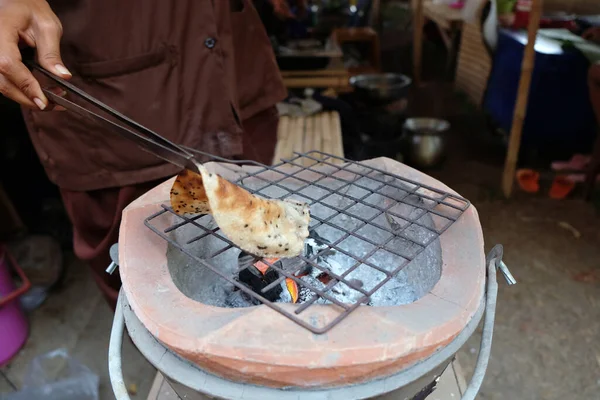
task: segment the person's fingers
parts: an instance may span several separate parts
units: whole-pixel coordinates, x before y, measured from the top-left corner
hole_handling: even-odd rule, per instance
[[[48,103],[46,98],[42,91],[38,82],[27,68],[21,61],[21,57],[16,42],[12,42],[4,40],[0,40],[0,73],[11,85],[5,84],[5,95],[16,101],[14,86],[20,91],[41,110],[45,109]],[[16,97],[22,98],[20,95]],[[20,104],[24,104],[21,100]]]
[[[21,90],[5,77],[0,74],[0,94],[11,99],[24,106],[32,108],[39,108],[35,103],[24,94]]]
[[[35,23],[33,27],[33,37],[37,51],[37,60],[40,65],[49,71],[57,75],[66,79],[71,77],[69,70],[65,67],[60,55],[60,42],[62,34],[62,28],[59,21],[53,19]]]

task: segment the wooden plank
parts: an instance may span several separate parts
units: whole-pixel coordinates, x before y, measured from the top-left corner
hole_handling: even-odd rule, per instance
[[[302,152],[303,145],[304,141],[304,137],[306,125],[306,119],[305,117],[298,118],[298,122],[295,132],[294,130],[293,146],[290,152],[289,158],[295,156],[294,152]]]
[[[326,88],[332,87],[337,88],[351,88],[348,81],[350,77],[346,76],[342,77],[334,76],[317,76],[313,77],[297,77],[283,78],[284,85],[289,88],[303,88],[307,87]]]
[[[326,76],[330,76],[347,77],[349,72],[345,69],[341,68],[342,69],[330,69],[308,70],[301,70],[285,71],[281,71],[281,75],[285,78],[296,77],[305,77]]]
[[[331,118],[331,129],[333,137],[333,150],[332,154],[339,157],[344,157],[343,142],[342,135],[341,122],[340,117],[338,113],[332,113]],[[344,162],[341,160],[337,160],[333,163],[341,164]]]
[[[323,112],[307,117],[297,117],[281,116],[278,130],[278,139],[273,160],[273,164],[279,163],[282,158],[292,158],[294,152],[305,153],[315,150],[339,156],[344,157],[340,115],[336,112]],[[314,163],[309,160],[303,160],[301,164],[308,166]]]
[[[272,162],[272,164],[276,164],[280,161],[280,157],[282,150],[286,143],[289,131],[290,123],[290,118],[287,116],[282,116],[279,120],[278,126],[277,137],[277,141],[275,150]]]
[[[321,118],[322,114],[318,114],[318,115],[314,117],[314,121],[313,142],[313,149],[318,151],[322,151],[323,141]]]
[[[313,143],[314,131],[315,120],[315,116],[311,116],[306,119],[302,150],[303,153],[308,153],[313,150],[312,147]],[[309,166],[315,163],[311,160],[307,158],[303,158],[303,166]]]
[[[322,123],[323,145],[323,152],[329,154],[333,154],[333,144],[331,128],[331,113],[323,113],[322,118]]]
[[[516,103],[509,140],[509,144],[505,162],[502,180],[502,188],[504,195],[508,198],[512,194],[514,179],[521,140],[523,124],[525,119],[531,81],[535,57],[535,45],[543,4],[543,0],[533,0],[531,11],[529,15],[528,34],[528,41],[524,51]]]
[[[302,122],[302,118],[296,117],[291,117],[288,130],[288,134],[282,146],[280,154],[278,156],[278,161],[284,158],[289,158],[292,154],[294,143],[294,137],[299,126]]]
[[[423,0],[412,0],[413,12],[413,79],[416,87],[419,87],[421,83],[421,69],[422,57],[423,35],[424,22],[423,13]]]

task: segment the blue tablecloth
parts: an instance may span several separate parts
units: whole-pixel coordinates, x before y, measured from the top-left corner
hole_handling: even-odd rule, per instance
[[[536,149],[539,153],[552,158],[566,158],[575,152],[587,153],[591,150],[597,130],[597,123],[590,102],[587,81],[587,74],[590,62],[578,49],[565,47],[561,43],[539,35],[536,44],[535,66],[533,72],[526,118],[523,130],[522,146],[524,150]],[[487,91],[484,97],[483,107],[494,123],[506,131],[510,132],[517,94],[524,48],[527,41],[527,32],[501,30]]]

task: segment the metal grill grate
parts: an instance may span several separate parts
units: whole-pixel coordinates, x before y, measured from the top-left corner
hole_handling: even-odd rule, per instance
[[[319,334],[325,333],[341,321],[362,304],[368,304],[371,296],[411,262],[455,222],[470,205],[466,199],[362,163],[352,161],[321,152],[314,151],[304,154],[295,153],[294,157],[274,166],[261,168],[238,179],[235,183],[253,193],[267,197],[284,199],[290,197],[308,202],[311,206],[311,233],[323,225],[340,232],[339,236],[316,254],[298,257],[293,268],[283,268],[281,264],[260,260],[279,273],[279,278],[257,293],[238,280],[238,273],[255,262],[244,265],[234,274],[224,273],[222,268],[212,264],[211,260],[227,251],[239,249],[216,228],[210,229],[198,223],[202,215],[190,217],[178,216],[168,205],[163,205],[160,211],[148,217],[144,222],[148,227],[199,264],[213,271],[245,293],[314,333]],[[287,278],[294,280],[300,289],[309,293],[307,300],[300,304],[291,312],[282,307],[282,303],[268,301],[262,294],[283,282]],[[336,306],[337,317],[327,323],[320,324],[302,319],[301,314],[315,303],[321,297]],[[333,250],[351,258],[354,263],[341,274],[335,274],[318,262],[319,256]],[[365,288],[347,277],[362,264],[385,277],[373,288]],[[190,250],[190,244],[211,236],[216,237],[225,243],[223,248],[201,259]],[[316,287],[295,275],[305,269],[307,265],[327,273],[332,279],[322,287]],[[349,304],[338,300],[331,294],[337,285],[344,285],[360,293],[359,299]],[[184,226],[193,226],[199,233],[183,244],[178,243],[170,237],[170,233]],[[371,261],[372,257],[377,252],[390,252],[397,260],[397,265],[383,267]],[[361,255],[354,254],[352,247],[343,245],[346,240],[368,244],[372,249]],[[371,226],[386,233],[387,238],[380,242],[364,235],[364,228]],[[173,218],[176,222],[166,229],[159,227],[158,218]],[[337,207],[332,205],[332,198],[343,199],[344,207]],[[396,244],[398,240],[410,244],[411,252]],[[412,211],[409,216],[400,212],[400,207],[410,207]],[[358,208],[371,210],[369,214],[357,213]],[[348,229],[347,219],[352,219],[356,225]],[[318,194],[306,192],[309,187],[317,189]],[[383,201],[383,206],[372,200],[376,196]],[[297,187],[292,189],[289,184],[292,180]]]

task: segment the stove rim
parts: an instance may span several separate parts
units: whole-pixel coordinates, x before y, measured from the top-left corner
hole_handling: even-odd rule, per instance
[[[119,253],[119,259],[123,264],[119,270],[123,278],[123,287],[136,314],[144,321],[144,325],[164,343],[183,357],[207,371],[215,371],[212,365],[205,365],[200,354],[212,355],[222,357],[224,361],[238,358],[231,356],[232,343],[206,341],[208,332],[189,324],[197,320],[184,317],[183,328],[172,326],[173,314],[153,311],[163,310],[164,301],[168,301],[178,307],[194,309],[195,315],[213,320],[219,323],[225,315],[221,312],[214,314],[213,307],[195,302],[184,296],[176,289],[162,265],[166,243],[157,236],[147,231],[143,225],[143,221],[152,210],[159,209],[168,194],[174,178],[167,180],[139,199],[126,210],[124,217],[124,230],[123,243],[128,242]],[[473,316],[484,293],[485,271],[485,256],[483,252],[483,234],[476,208],[472,207],[468,212],[468,217],[460,220],[455,228],[463,234],[446,236],[448,240],[452,237],[460,238],[458,243],[453,239],[455,246],[450,246],[450,259],[445,258],[445,268],[449,267],[454,272],[439,281],[431,293],[414,303],[401,306],[393,306],[391,316],[396,316],[400,319],[389,320],[401,331],[408,326],[404,321],[413,321],[402,315],[422,312],[424,306],[436,315],[440,314],[445,322],[435,324],[428,332],[416,333],[416,337],[436,345],[427,351],[426,357],[448,343],[463,329]],[[396,161],[383,157],[367,160],[381,166],[387,171],[394,172],[429,184],[457,194],[455,191],[435,179]],[[387,372],[379,373],[380,377],[395,372],[411,363],[398,361],[413,353],[405,344],[404,334],[397,334],[381,339],[392,345],[399,358],[384,358],[399,367],[390,366]],[[301,329],[289,322],[280,324],[281,320],[274,320],[283,331],[295,338],[289,350],[293,352],[298,349],[297,343],[304,345],[304,340],[314,338],[307,330]],[[274,387],[295,385],[304,386],[306,380],[285,379],[273,384],[261,382],[260,374],[255,379],[253,374],[248,376],[251,382]],[[468,279],[469,290],[459,289],[452,283],[464,273],[472,274],[473,279]],[[377,319],[386,318],[381,312],[388,307],[368,307],[362,309]],[[231,363],[232,375],[224,374],[230,379],[240,379],[246,381],[246,376],[239,377],[239,370]],[[329,380],[312,379],[316,384],[329,385],[339,380],[333,373]],[[371,363],[371,358],[379,360],[381,347],[366,357],[363,364]],[[266,316],[267,307],[258,307],[252,314]],[[352,375],[355,370],[351,364],[341,363],[341,367],[349,370]],[[354,375],[345,382],[361,382],[360,375]],[[242,315],[237,319],[242,323],[242,327],[247,326],[247,316]],[[465,251],[457,251],[462,247],[460,243],[469,243]],[[281,365],[276,361],[262,359],[262,362],[273,362],[275,367]],[[453,331],[451,335],[443,334],[448,327]],[[347,343],[338,336],[336,343]],[[158,268],[148,269],[149,264]],[[333,335],[337,337],[337,330],[333,330]],[[353,335],[362,343],[360,336]],[[244,309],[229,309],[234,312]],[[479,242],[482,246],[471,246]],[[132,285],[137,281],[143,285]],[[312,346],[313,351],[320,346]],[[204,350],[200,353],[196,352],[200,348]],[[410,352],[400,354],[406,349]],[[252,351],[254,345],[247,348]],[[450,327],[446,322],[453,322]],[[219,324],[216,328],[225,327]],[[268,373],[265,378],[270,379]],[[143,245],[140,241],[143,236]],[[369,340],[368,347],[372,345]],[[239,351],[247,351],[243,348]]]
[[[457,335],[447,344],[438,349],[427,358],[420,360],[396,373],[391,375],[379,377],[367,382],[329,387],[316,387],[303,389],[298,387],[276,388],[248,383],[235,382],[218,376],[203,370],[192,362],[178,355],[158,340],[143,324],[133,310],[124,291],[120,289],[117,308],[122,315],[122,333],[126,329],[134,344],[149,362],[166,377],[187,387],[207,395],[234,400],[299,400],[320,400],[325,398],[329,400],[367,399],[396,391],[433,372],[435,368],[451,360],[458,351],[474,333],[482,319],[486,308],[487,290],[481,298],[476,311],[471,319]],[[172,377],[179,371],[187,370],[188,379],[184,379]],[[356,398],[357,390],[368,393]],[[240,396],[232,397],[232,393],[240,393]],[[164,369],[170,369],[172,373],[167,373]],[[236,390],[231,389],[232,385]]]

